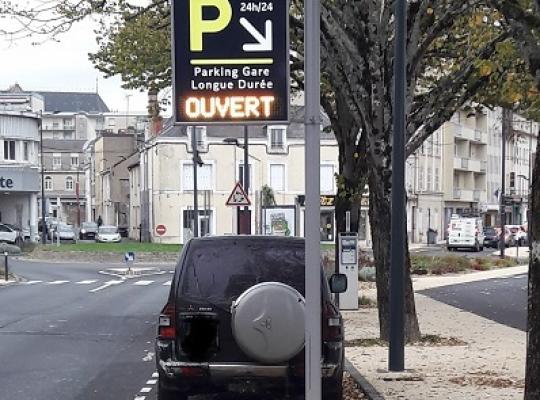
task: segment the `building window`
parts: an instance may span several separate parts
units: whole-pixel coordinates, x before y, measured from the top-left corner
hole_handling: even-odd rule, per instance
[[[44,181],[44,189],[48,191],[54,190],[53,189],[53,181],[51,176],[45,176]]]
[[[286,127],[271,127],[267,129],[270,142],[270,151],[284,151],[285,147]]]
[[[276,191],[285,191],[285,164],[270,164],[270,186]]]
[[[427,190],[430,191],[432,190],[432,171],[431,167],[428,167],[427,170]]]
[[[60,169],[62,165],[61,156],[62,155],[58,153],[54,153],[53,156],[53,169]]]
[[[206,190],[210,191],[213,190],[213,164],[206,164],[197,167],[197,190]],[[187,162],[182,164],[182,190],[187,191],[193,191],[193,163]]]
[[[25,161],[29,161],[30,156],[30,152],[29,143],[25,141],[24,143],[23,141],[23,160]]]
[[[65,180],[65,189],[69,191],[73,191],[73,178],[71,176],[67,176]]]
[[[418,184],[418,188],[420,192],[424,190],[424,172],[421,166],[419,169]]]
[[[321,164],[320,171],[320,190],[322,194],[334,194],[335,191],[334,186],[335,179],[334,175],[335,171],[335,168],[333,164]]]
[[[439,168],[436,168],[435,171],[435,178],[434,176],[435,185],[434,190],[437,192],[441,191],[440,190],[440,186],[439,188],[440,183],[439,174]]]
[[[6,140],[8,141],[4,141],[4,160],[6,160],[15,161],[16,157],[16,152],[15,150],[16,146],[16,142],[13,140]]]
[[[70,156],[71,162],[71,167],[74,168],[78,167],[79,165],[79,155],[77,154],[71,154],[71,158]]]

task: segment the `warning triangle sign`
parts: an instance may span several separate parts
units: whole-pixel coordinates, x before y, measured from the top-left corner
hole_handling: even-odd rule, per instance
[[[249,206],[251,203],[240,182],[237,182],[226,203],[227,206]]]

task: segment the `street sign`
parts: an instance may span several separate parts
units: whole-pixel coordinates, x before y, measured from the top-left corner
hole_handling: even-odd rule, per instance
[[[161,236],[165,234],[167,231],[166,226],[162,224],[161,224],[156,227],[156,233]]]
[[[235,0],[173,0],[173,74],[175,123],[188,125],[217,123],[222,124],[243,124],[267,122],[286,123],[289,118],[289,67],[288,0],[245,1]]]
[[[133,252],[126,252],[124,256],[124,260],[126,263],[130,263],[134,262],[135,258],[135,253]]]
[[[227,206],[249,206],[251,203],[240,182],[237,182],[226,203]]]

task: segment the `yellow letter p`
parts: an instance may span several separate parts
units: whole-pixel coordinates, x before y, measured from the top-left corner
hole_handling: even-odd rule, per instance
[[[232,8],[228,0],[190,0],[190,49],[195,52],[199,52],[203,51],[203,35],[206,33],[215,33],[221,31],[228,25],[232,18]],[[219,12],[219,16],[213,20],[203,20],[203,7],[215,7]]]

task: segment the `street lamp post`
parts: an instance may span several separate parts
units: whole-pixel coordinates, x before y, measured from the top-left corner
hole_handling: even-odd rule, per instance
[[[38,122],[39,126],[40,144],[40,152],[41,174],[41,216],[42,234],[41,239],[44,246],[46,243],[46,236],[47,236],[45,220],[45,199],[44,176],[44,162],[43,139],[43,126],[42,128],[43,120],[43,116],[41,110],[39,113],[39,118]]]

